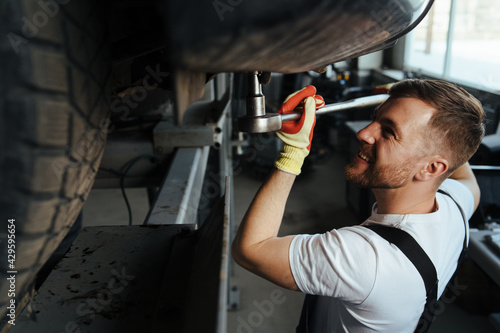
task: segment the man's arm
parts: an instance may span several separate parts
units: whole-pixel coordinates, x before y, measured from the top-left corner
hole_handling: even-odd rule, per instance
[[[288,253],[293,236],[277,237],[281,223],[287,199],[296,176],[279,170],[274,170],[258,192],[246,213],[240,225],[232,245],[232,256],[237,263],[246,269],[268,280],[288,289],[298,290],[290,268]]]
[[[480,198],[480,190],[478,185],[474,174],[468,162],[467,162],[452,173],[449,178],[456,180],[467,186],[472,193],[474,198],[474,211],[479,204]]]
[[[288,96],[278,112],[284,114],[292,112],[299,104],[303,102],[304,112],[299,120],[285,123],[277,134],[284,144],[284,149],[275,163],[277,170],[273,171],[257,193],[242,221],[232,245],[232,254],[235,261],[243,267],[252,272],[283,287],[298,291],[298,287],[292,275],[289,258],[289,250],[291,242],[294,236],[277,237],[287,200],[295,178],[300,172],[305,157],[309,154],[315,120],[315,108],[324,106],[324,99],[316,94],[316,89],[311,85]]]

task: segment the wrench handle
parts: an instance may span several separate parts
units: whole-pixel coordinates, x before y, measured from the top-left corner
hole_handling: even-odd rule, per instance
[[[377,95],[362,97],[341,102],[326,105],[316,111],[316,115],[319,115],[332,112],[346,110],[352,108],[360,108],[370,106],[378,105],[384,102],[388,99],[389,95],[387,94],[379,94]],[[281,119],[282,123],[285,122],[300,119],[302,113],[298,112],[289,113],[281,115]]]

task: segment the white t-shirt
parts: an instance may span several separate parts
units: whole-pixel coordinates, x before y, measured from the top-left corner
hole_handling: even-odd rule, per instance
[[[421,315],[426,302],[425,287],[422,278],[410,260],[396,246],[389,243],[370,229],[360,226],[353,226],[333,230],[323,234],[295,236],[290,246],[289,257],[292,273],[299,289],[306,294],[324,296],[317,299],[314,308],[309,311],[308,317],[310,332],[413,332]],[[436,193],[438,211],[428,214],[410,214],[404,215],[378,214],[375,203],[371,216],[363,224],[377,223],[398,228],[408,232],[420,245],[432,261],[436,269],[439,282],[438,297],[440,297],[456,269],[458,259],[463,247],[465,231],[463,218],[459,209],[453,200],[447,195]],[[451,195],[462,208],[468,220],[472,216],[474,208],[474,199],[469,189],[455,180],[446,180],[440,188]]]

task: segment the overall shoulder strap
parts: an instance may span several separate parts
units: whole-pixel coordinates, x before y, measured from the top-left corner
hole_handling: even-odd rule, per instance
[[[465,231],[465,235],[464,239],[463,248],[458,261],[458,265],[460,265],[463,261],[466,255],[468,250],[469,230],[468,220],[462,208],[457,202],[450,194],[445,191],[441,189],[438,189],[438,192],[448,196],[449,197],[450,197],[457,206],[462,216],[464,223]]]
[[[422,314],[415,332],[425,332],[428,330],[434,314],[434,308],[437,301],[437,292],[438,282],[436,270],[434,265],[428,256],[415,239],[405,231],[391,227],[380,225],[365,225],[363,226],[370,229],[389,242],[395,245],[404,253],[417,269],[421,276],[425,285],[427,298],[423,313]]]
[[[437,297],[438,281],[435,267],[430,259],[421,247],[410,234],[402,230],[391,227],[380,225],[363,225],[370,229],[389,242],[395,245],[404,253],[417,269],[422,277],[425,285],[427,298],[424,309],[415,332],[422,333],[427,332],[433,319],[437,302]],[[448,196],[455,202],[463,218],[465,230],[465,236],[462,251],[459,258],[457,268],[465,258],[468,248],[468,220],[462,208],[450,194],[440,188],[438,192]]]

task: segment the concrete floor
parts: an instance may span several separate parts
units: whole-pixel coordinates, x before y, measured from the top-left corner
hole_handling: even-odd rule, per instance
[[[345,184],[342,172],[345,160],[344,154],[332,155],[326,163],[314,165],[301,175],[297,180],[290,195],[284,219],[280,233],[287,234],[323,232],[335,228],[359,223],[347,206],[344,198]],[[285,290],[250,273],[233,263],[231,284],[238,289],[240,296],[239,309],[228,311],[227,332],[232,333],[255,333],[294,332],[299,319],[302,303],[304,297],[301,293]],[[127,224],[128,217],[123,199],[119,190],[92,190],[83,211],[83,225],[104,225]],[[429,333],[446,332],[495,332],[486,315],[472,315],[452,302],[446,306],[443,313],[438,316]],[[250,168],[234,177],[235,222],[237,226],[262,181],[262,177],[256,177],[255,168]],[[145,217],[148,209],[146,191],[142,189],[127,189],[127,194],[132,205],[134,224],[141,224]]]

